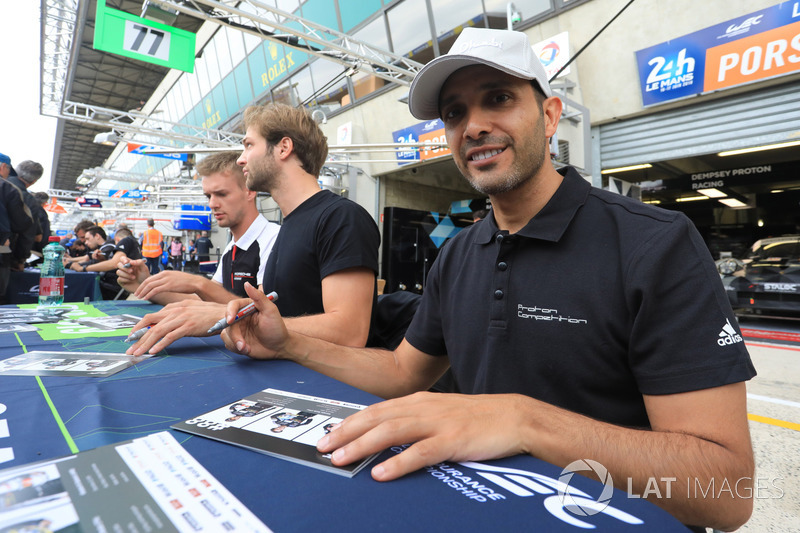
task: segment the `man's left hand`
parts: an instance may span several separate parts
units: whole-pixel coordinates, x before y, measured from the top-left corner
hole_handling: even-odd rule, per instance
[[[528,399],[515,394],[467,395],[420,392],[411,395],[378,403],[347,418],[318,442],[317,447],[321,453],[332,453],[332,462],[337,465],[346,465],[395,445],[413,444],[402,452],[372,468],[372,477],[380,482],[395,479],[424,467],[444,461],[476,461],[500,458],[527,452],[523,444],[522,425],[518,419],[526,410],[522,404]]]

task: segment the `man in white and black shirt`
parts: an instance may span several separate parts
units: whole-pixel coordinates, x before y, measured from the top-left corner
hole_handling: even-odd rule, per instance
[[[200,300],[211,302],[224,303],[244,295],[244,282],[255,284],[262,278],[267,259],[280,228],[277,224],[269,222],[258,212],[255,202],[256,193],[247,188],[242,170],[236,163],[238,152],[224,152],[210,155],[198,164],[197,169],[202,178],[202,186],[212,213],[220,227],[225,227],[230,230],[232,237],[225,250],[212,279],[186,272],[164,271],[151,277],[143,261],[131,261],[128,269],[120,262],[117,273],[119,284],[139,298],[163,305],[184,300]]]

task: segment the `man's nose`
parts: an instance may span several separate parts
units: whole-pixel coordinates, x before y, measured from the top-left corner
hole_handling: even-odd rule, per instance
[[[477,139],[491,132],[492,126],[491,127],[490,115],[478,107],[467,110],[465,119],[466,123],[464,134],[465,137],[471,139]]]

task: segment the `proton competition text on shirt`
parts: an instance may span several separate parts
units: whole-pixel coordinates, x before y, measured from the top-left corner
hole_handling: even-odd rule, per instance
[[[537,306],[529,307],[518,303],[518,317],[528,319],[533,319],[542,321],[565,322],[572,324],[588,324],[587,319],[575,318],[568,316],[562,316],[557,309],[541,308]]]

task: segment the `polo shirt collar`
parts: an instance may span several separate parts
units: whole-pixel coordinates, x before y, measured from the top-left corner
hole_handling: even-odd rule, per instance
[[[543,208],[516,235],[553,242],[557,242],[565,232],[578,210],[585,203],[592,186],[576,171],[571,166],[557,170],[565,177],[553,196]],[[473,242],[477,244],[487,244],[492,241],[499,230],[494,219],[494,213],[490,211],[490,215],[486,218],[485,223],[480,224],[476,229],[475,236]]]
[[[266,226],[267,220],[260,213],[239,240],[233,242],[233,245],[241,250],[246,251],[254,241],[256,241],[258,237]]]

